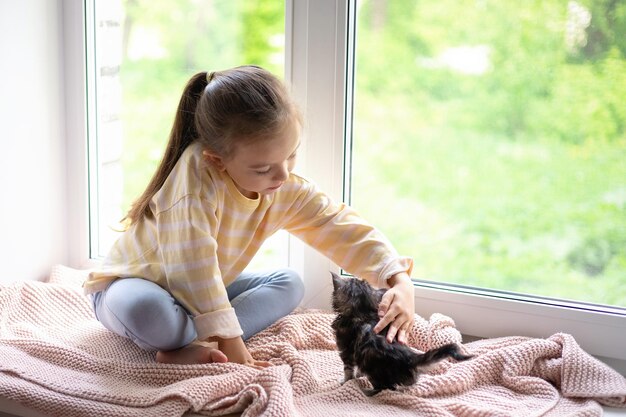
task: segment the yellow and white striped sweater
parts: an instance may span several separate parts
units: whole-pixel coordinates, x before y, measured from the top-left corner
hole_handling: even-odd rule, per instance
[[[234,337],[242,334],[236,315],[227,298],[226,287],[242,272],[264,241],[276,231],[284,229],[318,250],[347,271],[371,282],[387,279],[395,273],[412,270],[412,259],[400,257],[384,236],[358,216],[352,208],[343,204],[337,204],[308,181],[292,173],[289,178],[277,192],[253,200],[241,195],[229,175],[216,169],[203,161],[201,144],[193,143],[185,151],[162,187],[150,202],[151,218],[144,218],[133,225],[116,241],[100,269],[91,273],[83,286],[87,294],[102,290],[112,281],[121,277],[140,277],[154,282],[167,290],[193,314],[199,340],[203,340],[210,336]]]

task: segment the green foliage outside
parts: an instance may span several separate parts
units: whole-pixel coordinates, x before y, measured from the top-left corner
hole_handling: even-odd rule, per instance
[[[359,0],[359,20],[354,141],[352,204],[370,221],[383,230],[401,253],[414,257],[416,264],[414,277],[626,306],[626,28],[626,3],[606,0],[552,1],[469,0],[409,1]],[[127,208],[143,189],[162,155],[181,90],[192,73],[251,63],[261,65],[282,76],[282,44],[284,9],[283,1],[184,0],[125,0],[125,56],[121,73],[123,88],[125,203]],[[441,54],[453,47],[472,47],[473,53],[487,51],[488,69],[468,74],[440,63]],[[568,6],[574,3],[590,13],[592,22],[577,32],[586,42],[567,36]],[[132,44],[141,32],[160,34],[156,41],[165,52],[159,56],[136,56]]]
[[[575,3],[591,13],[591,24],[578,30],[587,40],[572,44],[567,34],[569,1],[446,0],[435,2],[387,2],[374,0],[361,2],[358,34],[352,204],[366,217],[381,227],[402,253],[416,258],[415,277],[556,297],[626,306],[626,87],[626,3],[597,0]],[[474,53],[488,51],[489,66],[480,73],[466,73],[436,62],[443,52],[464,46]]]

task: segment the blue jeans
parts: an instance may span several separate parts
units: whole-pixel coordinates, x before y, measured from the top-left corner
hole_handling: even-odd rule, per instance
[[[198,337],[191,314],[167,291],[153,282],[139,278],[123,278],[112,282],[105,290],[93,294],[92,301],[96,317],[106,328],[121,336],[129,338],[140,347],[147,350],[172,350],[186,346]],[[289,269],[282,269],[268,273],[254,273],[244,272],[226,288],[229,299],[235,311],[243,331],[243,340],[249,338],[291,312],[297,307],[304,295],[303,282],[295,272]]]

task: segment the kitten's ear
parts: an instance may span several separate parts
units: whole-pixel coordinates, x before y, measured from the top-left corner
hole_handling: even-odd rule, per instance
[[[331,271],[331,274],[333,282],[333,287],[335,291],[343,284],[343,279],[338,276],[338,275]]]

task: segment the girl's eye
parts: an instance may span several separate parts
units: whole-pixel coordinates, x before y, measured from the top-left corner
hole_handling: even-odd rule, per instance
[[[255,170],[256,174],[261,175],[268,174],[270,172],[271,168],[268,168],[268,169],[261,171],[256,171]]]

